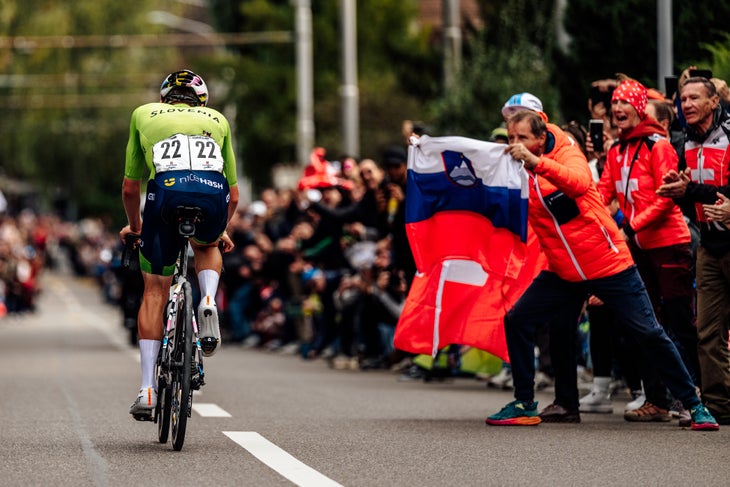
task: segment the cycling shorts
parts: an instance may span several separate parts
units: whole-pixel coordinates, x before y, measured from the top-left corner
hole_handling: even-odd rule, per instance
[[[230,195],[229,187],[224,175],[214,171],[194,171],[184,170],[160,173],[148,182],[141,235],[140,258],[140,267],[145,272],[158,275],[168,276],[173,274],[178,253],[185,240],[179,233],[178,224],[172,216],[177,206],[195,206],[201,208],[203,214],[202,221],[196,223],[196,229],[193,238],[197,243],[206,244],[215,242],[226,228]]]

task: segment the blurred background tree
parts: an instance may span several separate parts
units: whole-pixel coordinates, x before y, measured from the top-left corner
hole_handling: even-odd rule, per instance
[[[415,30],[410,27],[417,15],[416,2],[396,0],[370,0],[357,2],[358,54],[361,155],[376,158],[386,145],[402,141],[400,130],[401,121],[419,112],[424,102],[434,98],[439,91],[440,57],[438,46],[429,44],[427,30]],[[274,164],[296,160],[296,88],[294,75],[295,55],[292,46],[256,45],[235,49],[240,58],[235,62],[236,80],[234,89],[238,116],[237,125],[240,132],[240,154],[245,174],[250,178],[255,188],[261,188],[271,184],[271,170]],[[316,145],[325,147],[332,159],[343,155],[340,87],[341,71],[339,2],[312,2],[314,83]],[[265,31],[290,30],[294,24],[294,14],[290,0],[213,0],[211,11],[215,23],[219,28],[234,31]]]
[[[175,48],[146,49],[90,48],[61,49],[36,47],[22,44],[13,49],[3,49],[0,64],[5,114],[0,120],[0,131],[3,135],[3,149],[0,153],[0,175],[11,180],[33,181],[35,190],[26,204],[52,206],[69,218],[90,214],[120,217],[120,192],[130,108],[160,96],[155,90],[161,79],[160,73],[154,73],[154,67],[177,65],[181,62],[181,53]],[[60,36],[70,34],[77,36],[150,33],[160,28],[147,23],[145,9],[131,9],[124,2],[102,1],[4,1],[0,10],[0,36]],[[146,2],[150,9],[168,3],[163,1]],[[2,188],[12,198],[15,184]]]
[[[552,65],[549,54],[552,49],[554,34],[554,26],[551,3],[538,0],[514,0],[509,2],[479,2],[486,27],[470,36],[466,45],[459,89],[445,93],[433,102],[435,120],[434,124],[443,134],[457,134],[484,140],[488,138],[492,130],[502,124],[501,108],[511,95],[528,91],[542,100],[544,111],[558,119],[558,92],[551,84]]]
[[[5,114],[0,121],[4,149],[0,154],[0,188],[11,196],[32,181],[35,197],[25,203],[43,210],[55,208],[69,218],[103,214],[118,222],[124,217],[119,196],[129,118],[135,106],[158,99],[158,85],[167,73],[185,66],[203,74],[211,90],[211,106],[221,110],[232,120],[242,174],[252,184],[253,196],[272,183],[272,168],[296,161],[296,104],[295,48],[292,42],[241,44],[222,47],[139,45],[117,37],[120,46],[60,48],[73,38],[62,40],[54,47],[39,47],[19,40],[17,36],[122,36],[191,32],[186,22],[191,19],[204,36],[208,29],[223,33],[247,33],[294,30],[294,11],[291,0],[151,0],[135,7],[110,0],[3,0],[0,9],[0,35],[6,43],[0,51],[0,85]],[[457,88],[444,92],[440,23],[425,19],[426,4],[440,6],[443,0],[363,0],[357,1],[360,146],[362,157],[378,159],[385,146],[404,142],[400,126],[404,119],[423,121],[433,134],[457,134],[484,139],[501,121],[500,108],[513,93],[528,91],[540,97],[552,122],[562,123],[572,119],[587,123],[586,102],[591,81],[624,72],[653,87],[657,84],[656,2],[633,0],[575,0],[494,2],[486,0],[461,0],[463,9],[474,6],[479,21],[462,17],[463,61]],[[315,144],[326,148],[332,160],[342,155],[340,20],[339,1],[312,2],[313,31]],[[730,10],[730,3],[698,0],[691,3],[673,2],[674,69],[677,74],[690,64],[712,69],[721,79],[730,77],[730,38],[723,27]],[[160,11],[180,22],[160,22]]]
[[[625,73],[650,87],[657,87],[657,2],[640,0],[616,0],[609,2],[590,0],[568,0],[564,16],[564,26],[570,40],[566,50],[556,48],[552,56],[555,61],[554,80],[560,95],[560,105],[563,119],[585,121],[588,95],[591,81],[612,77],[619,72]],[[726,20],[730,14],[730,3],[704,0],[697,0],[693,2],[672,2],[672,20],[675,74],[678,74],[691,64],[705,69],[714,63],[712,53],[706,48],[720,43],[730,47],[726,33]]]

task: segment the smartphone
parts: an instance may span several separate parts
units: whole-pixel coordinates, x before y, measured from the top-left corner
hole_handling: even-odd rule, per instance
[[[603,120],[591,119],[589,122],[589,133],[593,147],[595,152],[603,152],[603,130],[604,124]]]
[[[692,77],[703,77],[709,80],[713,77],[713,74],[711,70],[705,69],[691,69],[689,72],[689,76]]]
[[[666,98],[671,99],[677,93],[678,87],[678,76],[665,76],[664,78],[665,86]]]
[[[602,102],[607,110],[609,110],[611,105],[611,101],[613,90],[603,91],[597,86],[592,86],[590,90],[590,98],[594,106]]]

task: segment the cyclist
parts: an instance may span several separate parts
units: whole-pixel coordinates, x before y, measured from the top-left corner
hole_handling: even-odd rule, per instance
[[[157,403],[155,368],[163,331],[162,318],[181,241],[176,222],[170,218],[171,212],[180,205],[201,207],[204,219],[196,225],[196,233],[190,240],[194,252],[195,266],[202,297],[198,310],[203,356],[213,355],[220,347],[220,335],[217,310],[214,298],[218,286],[222,263],[219,242],[223,241],[223,251],[231,251],[233,243],[225,230],[237,207],[239,196],[236,180],[236,168],[229,123],[221,113],[207,106],[208,90],[202,78],[190,70],[172,72],[162,83],[160,90],[161,102],[144,104],[134,110],[131,119],[122,190],[122,197],[128,223],[120,232],[121,239],[131,233],[140,235],[140,264],[144,281],[144,291],[138,318],[138,332],[142,379],[139,393],[130,410],[135,417],[151,414]],[[143,215],[141,209],[140,193],[143,175],[149,171]]]

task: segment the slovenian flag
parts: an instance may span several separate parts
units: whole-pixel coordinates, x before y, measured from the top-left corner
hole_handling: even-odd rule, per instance
[[[418,271],[414,279],[396,329],[394,343],[397,348],[414,353],[435,355],[438,350],[450,344],[470,345],[508,360],[504,330],[503,317],[546,263],[527,222],[528,178],[519,161],[504,153],[505,145],[458,137],[424,137],[414,138],[409,148],[406,208],[406,229]]]

